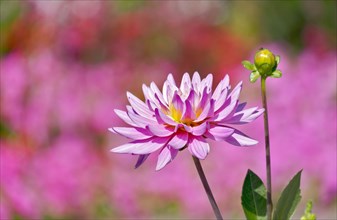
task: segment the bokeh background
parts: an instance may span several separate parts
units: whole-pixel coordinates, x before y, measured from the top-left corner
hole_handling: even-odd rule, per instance
[[[155,81],[160,87],[170,72],[178,82],[183,73],[198,71],[203,77],[210,73],[214,73],[214,86],[228,73],[231,78],[232,87],[241,80],[245,83],[240,100],[248,102],[248,106],[261,106],[259,83],[252,84],[248,82],[249,74],[240,64],[242,60],[251,59],[259,47],[267,47],[281,56],[280,68],[284,75],[281,79],[268,80],[274,204],[285,185],[298,170],[303,169],[301,186],[303,198],[295,215],[300,217],[307,201],[313,200],[315,212],[319,219],[336,219],[337,190],[336,171],[336,1],[140,1],[46,1],[30,0],[22,1],[0,0],[0,52],[1,60],[0,91],[1,105],[0,118],[0,219],[157,219],[161,218],[192,219],[209,219],[214,217],[191,158],[187,151],[181,152],[175,160],[161,171],[155,172],[156,155],[151,156],[145,164],[137,170],[133,168],[137,158],[130,155],[113,154],[108,151],[128,140],[108,132],[108,127],[124,125],[115,115],[113,109],[124,109],[127,102],[125,94],[127,90],[142,98],[141,84]],[[244,219],[240,204],[241,188],[247,169],[252,169],[265,180],[263,128],[262,117],[251,124],[239,128],[260,141],[255,147],[241,148],[224,143],[211,142],[211,153],[202,163],[221,210],[226,219]]]

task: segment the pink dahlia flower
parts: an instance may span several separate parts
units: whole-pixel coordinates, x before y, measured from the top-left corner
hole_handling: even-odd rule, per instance
[[[210,150],[210,147],[206,140],[207,138],[218,141],[224,141],[237,146],[245,146],[259,143],[238,130],[230,126],[232,124],[244,124],[253,121],[263,113],[263,109],[254,108],[244,109],[246,103],[239,103],[239,95],[242,88],[242,81],[235,88],[231,90],[229,83],[229,76],[227,75],[220,82],[212,94],[212,83],[213,77],[210,73],[205,79],[201,80],[199,75],[196,71],[191,79],[188,73],[184,73],[180,87],[177,86],[171,74],[168,75],[167,79],[164,84],[161,92],[153,81],[149,87],[143,84],[143,91],[145,98],[145,103],[129,92],[126,93],[131,105],[126,106],[127,111],[115,110],[115,114],[132,127],[115,127],[108,129],[113,132],[133,140],[130,142],[110,150],[116,153],[126,153],[139,155],[136,168],[140,166],[147,158],[152,153],[159,150],[159,152],[156,170],[160,170],[167,164],[174,159],[180,149],[188,148],[192,155],[200,159],[205,159]]]

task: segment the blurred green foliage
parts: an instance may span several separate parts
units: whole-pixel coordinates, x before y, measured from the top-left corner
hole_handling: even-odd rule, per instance
[[[10,52],[9,43],[8,45],[9,39],[9,35],[12,29],[15,22],[15,21],[19,19],[22,12],[22,8],[20,5],[20,1],[16,1],[0,0],[0,56],[8,52]]]
[[[244,37],[248,44],[253,45],[261,42],[278,42],[285,43],[291,47],[294,51],[298,51],[302,49],[306,46],[303,37],[308,28],[313,27],[319,32],[323,32],[328,35],[327,39],[329,46],[336,47],[336,31],[337,27],[336,20],[336,15],[337,1],[333,0],[315,1],[294,0],[290,1],[272,0],[274,1],[248,1],[241,0],[237,1],[224,1],[218,2],[218,9],[215,15],[211,25],[216,25],[220,27],[230,28],[234,32]],[[0,0],[0,54],[3,55],[18,47],[13,40],[13,32],[17,31],[16,24],[26,16],[32,9],[29,2],[21,1]],[[131,1],[114,1],[110,2],[112,13],[122,15],[126,13],[134,13],[140,11],[150,12],[153,7],[155,11],[159,3],[157,2],[137,0]],[[156,53],[156,49],[163,52],[166,55],[172,55],[170,47],[163,48],[157,45],[157,33],[150,35],[149,41],[154,43],[156,47],[145,47],[150,49],[146,53]],[[176,5],[182,2],[177,0]],[[159,33],[164,30],[158,29]],[[175,0],[170,3],[175,4]],[[164,19],[171,19],[169,17]]]
[[[228,7],[227,11],[230,13],[229,17],[225,23],[227,25],[234,25],[234,29],[239,33],[247,35],[247,38],[252,38],[258,41],[284,42],[296,51],[302,50],[305,45],[303,41],[303,36],[306,28],[315,26],[318,31],[323,31],[332,36],[328,43],[332,46],[336,46],[336,15],[337,1],[333,0],[315,1],[294,0],[290,1],[274,0],[272,1],[229,1]]]

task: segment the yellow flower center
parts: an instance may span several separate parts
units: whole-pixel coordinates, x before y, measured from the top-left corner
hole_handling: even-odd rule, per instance
[[[175,108],[173,104],[172,104],[170,105],[169,106],[169,111],[165,111],[165,113],[175,121],[178,123],[182,123],[191,126],[195,126],[201,124],[199,123],[192,122],[195,120],[191,118],[186,118],[182,119],[182,111],[179,111],[181,110]],[[201,113],[203,109],[201,108],[197,108],[199,109],[194,110],[194,112],[196,116],[197,119]]]
[[[169,113],[169,117],[170,115],[172,119],[177,122],[181,122],[180,121],[182,114],[182,112],[174,107],[175,106],[171,104],[169,107],[170,112]]]

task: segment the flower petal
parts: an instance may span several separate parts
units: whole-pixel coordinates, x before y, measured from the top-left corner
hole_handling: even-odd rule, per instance
[[[236,111],[237,112],[242,111],[245,107],[247,103],[248,102],[243,102],[245,103],[241,103],[237,106]]]
[[[245,118],[245,122],[248,123],[253,121],[264,113],[265,109],[261,108],[263,109],[259,109],[252,113],[252,114]]]
[[[189,125],[183,124],[179,124],[179,126],[182,126],[186,132],[191,133],[192,131],[192,127]]]
[[[170,162],[175,158],[178,152],[179,151],[169,146],[168,146],[164,148],[163,148],[158,157],[157,165],[156,167],[156,171],[157,171],[163,168]]]
[[[210,93],[212,89],[213,74],[212,76],[212,74],[208,74],[205,79],[204,78],[201,82],[201,89],[200,87],[201,91],[203,91],[205,87],[208,94],[209,93]]]
[[[167,110],[169,109],[167,103],[163,100],[160,99],[157,94],[155,94],[155,98],[158,100],[159,104],[158,108],[159,108],[165,111],[169,111]]]
[[[181,120],[182,122],[187,121],[191,121],[195,120],[196,116],[194,111],[193,111],[191,103],[187,100],[186,100],[184,104],[183,112],[182,115]]]
[[[220,82],[217,86],[213,93],[212,98],[212,99],[217,100],[219,99],[221,95],[224,90],[228,90],[227,88],[229,84],[229,77],[227,74]]]
[[[143,155],[139,155],[138,159],[136,163],[135,168],[137,168],[143,164],[146,160],[150,154],[145,154]]]
[[[128,127],[114,127],[109,129],[111,131],[119,134],[125,137],[136,140],[141,140],[151,138],[153,135],[147,130],[142,128]]]
[[[219,141],[226,140],[229,136],[233,134],[234,130],[233,128],[222,126],[214,125],[210,125],[210,127],[207,132],[206,137],[207,137],[214,140]]]
[[[176,87],[176,85],[173,75],[170,73],[167,78],[167,82],[168,82],[172,85]]]
[[[223,101],[223,97],[227,96],[225,94],[221,95],[219,100],[218,103],[215,104],[215,112],[216,114],[221,112],[230,105],[234,103],[238,103],[238,99],[242,88],[242,81],[237,84],[237,85],[231,92],[227,97],[226,101],[224,103]],[[227,92],[226,90],[222,91],[227,93]]]
[[[172,119],[166,115],[161,112],[161,110],[157,109],[155,109],[155,116],[157,120],[158,123],[162,124],[166,124],[174,126],[178,125],[177,124],[177,122],[176,122]]]
[[[200,76],[198,72],[194,72],[192,79],[192,86],[193,90],[197,92],[197,93],[201,92],[199,91],[200,83],[201,81]]]
[[[150,88],[148,87],[144,84],[143,83],[142,88],[145,99],[151,100],[151,102],[154,97],[154,94],[152,90],[148,89]]]
[[[121,110],[115,109],[114,108],[114,112],[118,115],[117,116],[120,118],[126,123],[132,126],[137,126],[130,118],[127,113],[127,112]]]
[[[144,117],[151,118],[154,116],[153,112],[152,112],[149,110],[147,105],[138,98],[131,93],[129,92],[127,92],[127,96],[132,107],[136,113]]]
[[[164,82],[163,89],[163,93],[162,91],[163,97],[164,99],[167,104],[170,104],[171,101],[173,96],[174,92],[180,90],[177,87],[173,77],[172,74],[169,74],[166,81]]]
[[[143,93],[150,110],[153,111],[153,109],[161,107],[160,103],[159,102],[156,98],[154,92],[148,87],[144,84],[142,86]]]
[[[184,103],[181,98],[177,91],[176,90],[173,96],[172,101],[172,102],[170,106],[171,115],[173,115],[173,119],[174,118],[178,121],[180,120],[183,112],[184,107]]]
[[[133,111],[129,109],[128,110],[128,115],[133,122],[139,127],[145,128],[148,124],[153,124],[151,123],[157,122],[155,120],[144,117],[137,114]]]
[[[242,84],[243,84],[241,80],[237,85],[231,92],[228,96],[231,97],[232,101],[233,102],[238,100],[240,93],[242,89]]]
[[[192,86],[190,77],[188,73],[185,73],[183,76],[180,86],[180,89],[181,93],[186,95],[189,94],[190,91]]]
[[[259,142],[249,137],[243,133],[237,130],[235,130],[233,134],[231,136],[227,137],[225,141],[233,145],[240,146],[247,146],[254,145],[258,143]]]
[[[207,130],[207,122],[205,122],[197,126],[192,127],[192,129],[191,133],[196,136],[200,136],[204,134]]]
[[[180,132],[178,133],[174,136],[173,137],[169,142],[168,145],[171,146],[176,149],[180,149],[184,147],[185,147],[186,144],[188,140],[188,133],[184,132]]]
[[[195,122],[199,122],[202,121],[208,117],[213,117],[214,113],[214,100],[210,100],[203,109],[201,113],[195,121]]]
[[[158,88],[156,84],[153,82],[151,82],[150,87],[153,92],[155,95],[155,96],[161,104],[165,105],[166,104],[164,98],[163,99],[163,94],[161,92]]]
[[[207,91],[207,88],[204,88],[202,91],[202,95],[200,99],[199,103],[197,107],[197,109],[203,109],[207,103],[207,101],[208,103],[210,99],[210,95]]]
[[[199,102],[199,98],[197,92],[196,94],[195,90],[191,90],[189,93],[188,97],[184,100],[187,101],[189,101],[192,105],[193,106],[197,106],[198,102]]]
[[[218,99],[215,99],[215,106],[214,110],[217,114],[221,109],[221,107],[223,107],[228,97],[227,94],[228,96],[228,89],[226,89],[222,91]]]
[[[224,120],[230,117],[234,114],[236,106],[238,105],[238,100],[234,101],[233,102],[231,98],[226,101],[225,105],[228,105],[225,107],[215,116],[214,121],[219,122]]]
[[[152,134],[159,137],[166,137],[172,135],[174,131],[174,127],[170,126],[166,126],[158,124],[149,124],[147,127]]]
[[[253,107],[255,108],[251,108],[240,111],[235,113],[232,117],[227,120],[224,121],[224,123],[235,124],[245,124],[253,121],[258,117],[264,112],[264,109],[257,109],[257,107]]]
[[[169,137],[161,138],[163,137],[157,137],[153,138],[144,140],[137,140],[120,146],[115,148],[111,149],[111,152],[120,153],[142,154],[149,154],[157,150],[162,147],[164,147],[169,139]]]
[[[200,137],[193,137],[189,139],[188,148],[191,154],[195,156],[200,159],[205,159],[210,150],[209,144],[206,142],[204,138]]]

